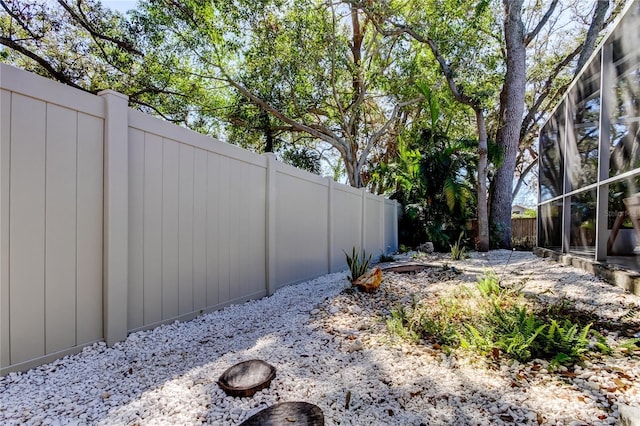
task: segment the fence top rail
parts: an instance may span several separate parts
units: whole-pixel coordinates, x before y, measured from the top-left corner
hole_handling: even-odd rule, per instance
[[[289,176],[307,181],[318,185],[325,186],[329,185],[328,179],[305,170],[299,169],[286,163],[278,162],[277,165],[277,173],[283,174]]]
[[[337,190],[355,195],[361,196],[362,194],[362,190],[351,186],[339,183],[335,183],[337,184],[333,187]]]
[[[237,146],[224,142],[210,136],[198,133],[189,129],[168,122],[133,109],[129,109],[129,127],[135,129],[183,144],[251,164],[265,168],[267,167],[267,160],[264,156],[250,152]]]
[[[0,88],[11,92],[16,93],[39,100],[100,118],[104,118],[104,103],[103,99],[97,96],[83,91],[17,68],[9,65],[0,63]]]
[[[383,197],[372,193],[366,192],[366,195],[367,199],[372,200],[379,201],[383,201],[386,199]]]

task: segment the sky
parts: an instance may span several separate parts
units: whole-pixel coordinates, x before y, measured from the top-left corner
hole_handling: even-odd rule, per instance
[[[103,5],[117,11],[125,12],[131,9],[135,8],[137,1],[135,0],[102,0]]]

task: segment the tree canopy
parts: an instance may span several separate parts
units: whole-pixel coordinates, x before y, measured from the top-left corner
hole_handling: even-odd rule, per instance
[[[538,125],[555,104],[625,2],[621,0],[600,1],[558,0],[477,0],[465,2],[450,0],[345,0],[334,2],[323,0],[142,0],[127,15],[107,9],[97,0],[0,0],[0,56],[3,61],[93,93],[108,88],[128,95],[132,107],[260,152],[272,151],[287,162],[317,173],[323,171],[344,176],[351,185],[410,199],[419,187],[423,198],[447,200],[444,205],[452,205],[452,182],[474,184],[475,206],[465,208],[479,218],[479,247],[485,249],[489,243],[489,216],[493,225],[509,221],[512,197],[518,192],[537,157],[535,142]],[[460,155],[476,163],[463,166],[469,170],[446,186],[424,183],[435,176],[419,175],[435,168],[439,154]],[[409,159],[418,154],[422,165],[412,185],[407,186]],[[495,233],[493,243],[509,245],[510,228]],[[476,153],[468,157],[471,141]]]

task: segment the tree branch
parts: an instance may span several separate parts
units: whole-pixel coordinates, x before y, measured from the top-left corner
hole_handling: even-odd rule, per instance
[[[512,193],[512,199],[516,199],[515,198],[519,191],[520,190],[525,178],[537,164],[538,162],[538,158],[536,157],[534,158],[533,158],[530,164],[522,171],[520,175],[517,183]]]
[[[433,39],[423,36],[410,27],[395,23],[391,23],[398,30],[394,31],[379,31],[386,36],[396,35],[399,33],[405,33],[420,43],[427,44],[435,57],[446,79],[451,92],[456,100],[461,103],[468,105],[475,109],[482,108],[479,101],[468,96],[460,91],[455,81],[453,72],[440,52],[437,45]]]
[[[358,161],[358,167],[362,168],[371,150],[376,143],[392,124],[395,123],[398,118],[399,113],[402,108],[421,101],[424,100],[424,96],[420,96],[411,100],[400,103],[395,106],[392,114],[385,124],[372,135],[369,138],[365,147],[362,152]]]
[[[4,0],[0,0],[0,4],[5,11],[18,23],[20,27],[26,31],[34,40],[38,40],[42,38],[42,35],[38,35],[33,32],[24,22],[18,14],[13,12],[9,7]]]
[[[602,28],[609,6],[609,1],[605,0],[598,0],[596,3],[596,7],[583,44],[583,48],[580,54],[575,70],[574,77],[578,74],[592,54],[595,49],[598,36]]]
[[[293,127],[309,134],[317,138],[325,141],[336,147],[342,145],[343,150],[346,145],[342,139],[338,137],[325,127],[318,125],[313,127],[298,122],[290,118],[254,94],[243,86],[227,76],[227,82],[246,97],[253,103],[274,116],[283,122]]]
[[[131,42],[119,40],[101,33],[94,28],[85,18],[79,14],[64,0],[58,0],[58,2],[71,16],[77,23],[94,37],[110,42],[122,49],[138,56],[144,56],[142,52],[134,47]],[[78,0],[78,8],[81,4],[81,0]]]
[[[533,120],[544,100],[549,96],[551,87],[559,73],[579,54],[582,49],[582,45],[579,45],[560,62],[556,66],[550,74],[544,84],[543,88],[540,92],[540,94],[528,112],[523,120],[520,133],[520,139],[522,139],[528,130],[530,124]]]
[[[46,70],[52,77],[61,82],[70,86],[90,93],[94,93],[80,86],[71,80],[71,78],[62,72],[55,69],[52,64],[45,59],[12,40],[12,39],[6,37],[0,36],[0,44],[4,45],[16,51],[33,60]]]
[[[552,15],[558,3],[558,0],[553,0],[545,14],[534,29],[525,36],[524,43],[525,47],[529,45],[529,44],[538,34],[545,25]]]

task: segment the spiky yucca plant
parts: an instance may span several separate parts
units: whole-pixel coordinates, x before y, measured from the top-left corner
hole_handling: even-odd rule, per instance
[[[343,251],[345,254],[346,258],[350,271],[350,275],[349,279],[352,283],[358,278],[364,274],[368,270],[372,257],[372,253],[367,257],[365,250],[362,250],[362,252],[357,251],[355,247],[353,247],[351,256],[347,253]]]

